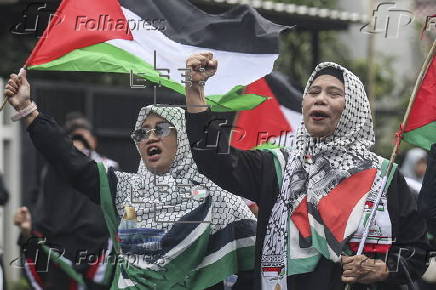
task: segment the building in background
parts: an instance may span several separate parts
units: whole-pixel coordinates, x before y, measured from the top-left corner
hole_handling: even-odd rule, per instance
[[[3,251],[4,259],[4,269],[8,280],[17,280],[19,277],[19,269],[9,266],[9,263],[19,257],[19,251],[16,245],[18,234],[18,229],[13,224],[13,216],[16,209],[20,204],[21,184],[23,180],[21,174],[21,140],[20,135],[21,131],[20,124],[11,122],[10,118],[12,110],[8,105],[0,114],[0,172],[3,172],[3,180],[10,193],[9,201],[4,208],[0,207],[0,250]],[[0,86],[4,88],[4,81],[0,77]]]

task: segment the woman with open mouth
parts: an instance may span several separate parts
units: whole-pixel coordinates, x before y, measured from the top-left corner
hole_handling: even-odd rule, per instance
[[[187,120],[187,132],[191,144],[196,144],[192,151],[199,170],[218,185],[236,194],[256,202],[259,208],[256,247],[255,284],[254,289],[270,290],[299,289],[334,290],[344,289],[347,282],[352,290],[381,289],[401,289],[402,284],[411,285],[425,271],[425,234],[426,230],[425,221],[418,215],[416,202],[403,177],[394,166],[390,175],[386,176],[389,161],[370,151],[375,139],[369,102],[362,83],[352,72],[337,64],[329,62],[318,64],[308,81],[302,101],[303,120],[291,148],[243,151],[232,148],[228,154],[216,154],[228,146],[227,138],[220,138],[216,147],[209,148],[199,141],[207,138],[203,129],[216,130],[213,120],[217,118],[207,107],[204,97],[204,83],[217,71],[218,63],[211,53],[191,55],[187,60],[187,67],[191,69],[190,78],[192,85],[186,88]],[[365,244],[361,243],[367,220],[372,220]],[[375,212],[375,219],[369,219],[371,212]],[[362,254],[357,254],[359,247],[363,250]]]
[[[254,266],[254,250],[256,219],[242,199],[218,187],[198,171],[192,156],[185,129],[185,112],[182,108],[148,106],[141,109],[132,137],[142,158],[137,173],[126,173],[106,169],[75,149],[70,140],[52,118],[37,111],[36,106],[30,99],[30,84],[26,81],[25,72],[19,76],[12,74],[5,91],[10,103],[19,113],[19,118],[23,118],[35,146],[54,167],[68,177],[76,188],[102,207],[106,222],[113,244],[111,258],[107,263],[108,275],[113,277],[111,289],[203,289],[223,289],[223,279],[237,273],[239,278],[232,289],[251,289],[252,278],[250,274]]]

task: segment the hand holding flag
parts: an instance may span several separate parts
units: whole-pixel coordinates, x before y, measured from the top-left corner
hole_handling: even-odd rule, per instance
[[[27,80],[26,75],[26,70],[23,68],[21,68],[18,74],[11,74],[7,84],[4,91],[5,99],[9,101],[10,105],[11,105],[17,110],[21,110],[30,104],[30,85]]]

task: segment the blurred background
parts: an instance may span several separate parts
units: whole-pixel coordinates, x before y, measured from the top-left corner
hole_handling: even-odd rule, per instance
[[[195,5],[209,13],[218,14],[235,5],[246,4],[253,6],[266,18],[281,25],[296,26],[293,30],[282,35],[280,57],[275,66],[275,70],[283,73],[294,88],[301,92],[310,73],[319,62],[332,61],[343,65],[360,77],[366,87],[374,115],[377,141],[375,151],[386,158],[391,154],[393,136],[403,117],[413,87],[426,55],[436,35],[436,19],[429,16],[436,14],[436,0],[401,0],[397,1],[353,0],[283,0],[276,1],[246,0],[191,0]],[[41,111],[48,112],[63,125],[67,112],[80,111],[93,123],[93,132],[98,139],[98,151],[118,162],[121,170],[132,171],[136,170],[139,158],[129,136],[140,107],[153,102],[153,89],[130,89],[129,75],[79,72],[45,72],[31,71],[28,75],[32,88],[32,97],[36,99]],[[16,242],[18,231],[12,224],[12,214],[17,207],[31,202],[30,192],[38,186],[38,174],[42,161],[33,148],[24,130],[19,123],[10,123],[11,107],[0,113],[0,170],[4,175],[5,184],[10,193],[10,199],[0,214],[0,249],[3,249],[6,277],[15,288],[20,286],[19,269],[7,265],[19,256]],[[48,22],[51,14],[58,8],[60,1],[34,1],[0,0],[0,83],[2,88],[10,73],[17,72],[25,61]],[[169,91],[161,89],[157,94],[161,103],[183,103]],[[407,144],[402,144],[402,153],[409,148]]]

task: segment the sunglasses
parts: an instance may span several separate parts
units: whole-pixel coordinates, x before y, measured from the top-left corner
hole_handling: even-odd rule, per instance
[[[138,143],[143,140],[149,138],[152,132],[154,133],[156,137],[160,138],[161,137],[165,137],[169,135],[171,131],[171,129],[175,129],[175,127],[171,124],[167,122],[163,122],[156,124],[155,128],[149,129],[145,128],[141,128],[134,131],[131,135],[132,139],[136,142]]]

